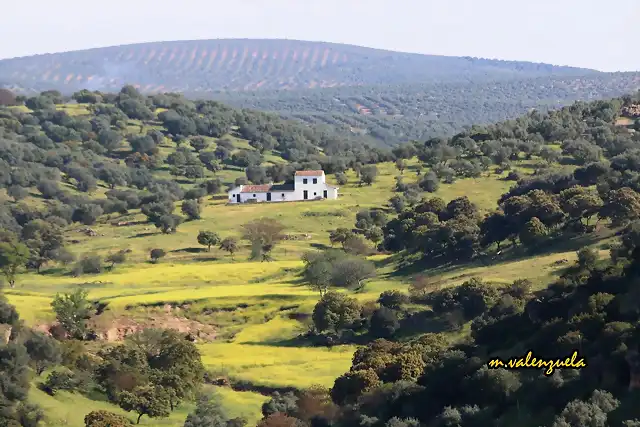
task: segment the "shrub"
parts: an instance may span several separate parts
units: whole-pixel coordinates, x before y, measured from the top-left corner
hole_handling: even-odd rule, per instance
[[[197,200],[193,199],[183,201],[181,209],[183,214],[187,215],[190,221],[191,220],[201,219],[200,212],[200,206]]]
[[[81,260],[76,263],[73,269],[73,275],[78,276],[84,274],[98,274],[102,272],[102,258],[98,255],[94,254],[84,256]]]
[[[166,256],[166,252],[162,249],[158,248],[150,250],[150,256],[151,260],[153,263],[157,263],[157,261],[165,256]]]
[[[336,181],[338,185],[345,185],[348,183],[348,179],[345,173],[337,173],[335,176]]]
[[[40,387],[47,393],[53,396],[58,391],[72,391],[76,389],[78,385],[78,383],[73,372],[67,369],[61,368],[50,373],[46,381]]]
[[[86,415],[84,419],[85,427],[123,427],[130,426],[132,423],[126,417],[108,411],[102,410],[93,411]]]

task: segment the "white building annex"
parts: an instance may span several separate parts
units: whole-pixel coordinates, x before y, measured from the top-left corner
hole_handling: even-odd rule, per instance
[[[338,187],[327,184],[324,171],[320,170],[308,171],[297,171],[294,176],[294,182],[290,184],[239,185],[228,192],[228,197],[229,203],[265,202],[283,202],[328,199],[338,199]]]

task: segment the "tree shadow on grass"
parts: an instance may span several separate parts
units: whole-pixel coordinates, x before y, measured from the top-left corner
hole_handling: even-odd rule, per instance
[[[191,261],[196,262],[211,262],[218,261],[222,258],[214,256],[213,256],[208,256],[204,257],[201,257],[192,259]]]
[[[441,275],[460,269],[487,267],[522,261],[533,258],[549,256],[555,254],[578,251],[582,248],[590,246],[614,236],[616,231],[607,228],[597,232],[582,234],[577,234],[569,238],[561,236],[555,239],[551,239],[541,246],[533,250],[520,245],[503,249],[500,255],[493,253],[488,253],[484,255],[478,255],[474,260],[466,262],[450,262],[438,257],[432,258],[420,258],[415,256],[407,258],[399,257],[393,260],[383,260],[375,267],[379,268],[391,262],[397,262],[399,267],[386,275],[390,278],[413,276],[419,274],[429,276]]]
[[[44,269],[42,269],[39,273],[40,276],[63,276],[67,274],[68,273],[67,268],[60,266],[55,266],[57,267],[52,267]]]
[[[132,236],[127,237],[130,239],[135,238],[148,237],[156,234],[156,232],[145,232],[141,233],[138,233]]]
[[[296,348],[309,347],[314,347],[313,345],[302,337],[298,336],[293,338],[281,340],[271,340],[259,341],[241,342],[242,345],[266,346],[275,347],[286,347],[291,348],[298,347]]]
[[[253,297],[254,299],[259,301],[264,300],[268,301],[269,300],[275,300],[284,302],[293,301],[298,301],[301,297],[298,295],[284,294],[269,294],[267,295],[257,295]]]
[[[602,241],[615,236],[615,230],[604,229],[600,231],[583,234],[577,234],[569,238],[563,237],[548,240],[544,245],[534,249],[528,249],[520,245],[504,251],[502,255],[494,260],[496,262],[489,262],[489,265],[501,263],[521,261],[530,258],[547,256],[559,253],[574,252]]]
[[[179,253],[183,252],[190,253],[202,253],[207,252],[206,248],[189,247],[187,248],[183,248],[172,250],[171,249],[170,253]]]
[[[324,250],[332,249],[331,248],[331,246],[325,244],[317,243],[311,243],[310,246],[315,249]]]

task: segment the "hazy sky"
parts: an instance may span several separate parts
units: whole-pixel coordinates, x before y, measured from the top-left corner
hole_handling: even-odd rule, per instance
[[[54,1],[40,0],[25,1],[5,0],[2,9],[2,23],[0,27],[0,58],[151,41],[223,38],[283,38],[346,43],[407,52],[525,60],[593,68],[605,71],[640,71],[640,56],[634,46],[640,38],[640,0],[296,0],[58,0]]]

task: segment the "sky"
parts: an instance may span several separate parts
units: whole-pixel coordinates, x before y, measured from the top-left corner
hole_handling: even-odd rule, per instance
[[[93,0],[19,1],[8,0],[2,7],[2,23],[0,27],[0,59],[14,57],[143,42],[227,38],[279,38],[344,43],[405,52],[531,61],[598,69],[602,71],[640,71],[640,56],[633,47],[640,38],[640,0],[321,0],[120,0],[98,1]]]

